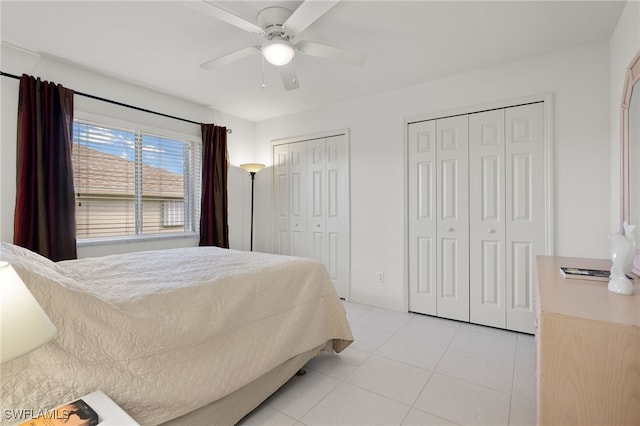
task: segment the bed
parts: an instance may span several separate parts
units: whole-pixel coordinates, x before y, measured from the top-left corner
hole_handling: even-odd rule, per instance
[[[324,350],[343,351],[353,340],[343,307],[323,266],[314,260],[208,247],[197,247],[132,253],[54,263],[30,251],[8,243],[0,245],[0,259],[9,262],[22,278],[59,330],[54,339],[31,353],[2,365],[1,386],[1,405],[3,409],[47,409],[99,389],[103,391],[142,425],[173,424],[234,424],[281,386],[312,357]]]

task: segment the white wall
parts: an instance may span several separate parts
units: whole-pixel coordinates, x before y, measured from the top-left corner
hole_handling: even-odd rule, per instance
[[[191,120],[213,123],[231,128],[234,132],[228,136],[229,160],[232,165],[253,161],[254,151],[254,123],[187,101],[101,75],[73,64],[64,63],[3,46],[1,51],[2,71],[17,75],[28,74],[61,84],[71,89]],[[13,214],[15,203],[16,124],[19,81],[3,76],[0,80],[1,111],[0,150],[0,241],[13,241]],[[79,96],[74,96],[76,113],[92,113],[178,132],[200,138],[200,129],[198,125],[186,123],[113,105]],[[248,220],[247,197],[249,193],[248,178],[241,169],[232,166],[229,175],[229,210],[230,244],[232,248],[248,249]],[[79,257],[101,255],[121,252],[198,245],[197,238],[168,240],[85,247],[79,248]]]
[[[202,120],[231,127],[234,133],[229,136],[230,163],[234,166],[244,162],[271,163],[271,140],[349,127],[351,139],[351,296],[352,300],[401,310],[405,307],[406,271],[405,119],[419,115],[473,106],[537,94],[552,92],[554,96],[555,249],[557,255],[596,257],[607,257],[607,237],[616,216],[614,200],[616,167],[615,139],[619,120],[613,103],[618,104],[622,86],[621,79],[633,51],[638,48],[638,2],[629,2],[611,42],[556,53],[346,102],[329,107],[256,123],[252,123],[199,105],[65,64],[2,48],[2,70],[16,74],[27,73],[62,84],[73,89],[195,120]],[[15,131],[18,81],[1,77],[0,201],[0,241],[11,241],[13,233],[13,210],[15,195]],[[231,247],[248,249],[250,178],[238,167],[232,167],[229,174]],[[270,251],[271,172],[268,167],[256,176],[256,211],[254,246],[256,250]],[[82,251],[81,256],[164,247],[165,243],[108,246]],[[160,126],[177,126],[173,120],[136,117]],[[195,245],[194,240],[170,241],[170,246]],[[385,283],[376,283],[376,271],[384,271]],[[110,109],[105,106],[92,106],[77,100],[78,107]],[[177,131],[198,131],[179,127]],[[125,111],[125,118],[134,116]]]
[[[620,222],[620,206],[619,202],[621,191],[620,149],[621,139],[621,120],[620,109],[626,72],[627,68],[635,54],[640,50],[640,1],[636,0],[627,2],[609,43],[610,53],[610,75],[611,135],[610,140],[611,146],[611,231],[617,230]]]
[[[550,92],[554,95],[555,254],[571,256],[606,257],[609,228],[610,170],[609,58],[608,47],[606,43],[571,50],[482,70],[338,104],[329,107],[256,123],[257,156],[268,162],[271,154],[271,140],[341,128],[350,128],[351,140],[351,300],[394,309],[404,309],[406,305],[406,242],[405,147],[404,120],[415,116]],[[270,244],[270,218],[265,216],[261,218],[256,246],[266,251]],[[376,271],[384,271],[385,283],[376,283]],[[270,175],[266,173],[259,177],[266,189]]]

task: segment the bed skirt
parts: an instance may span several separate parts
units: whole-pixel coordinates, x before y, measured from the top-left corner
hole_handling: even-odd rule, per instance
[[[208,425],[215,426],[230,426],[236,424],[282,386],[311,359],[324,350],[332,351],[332,342],[330,341],[325,344],[293,357],[253,382],[222,398],[198,409],[162,424],[164,426]]]

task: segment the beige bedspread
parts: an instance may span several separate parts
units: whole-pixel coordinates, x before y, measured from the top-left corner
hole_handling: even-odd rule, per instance
[[[323,266],[313,260],[213,248],[189,248],[135,253],[55,263],[17,246],[5,243],[0,246],[0,259],[12,264],[58,328],[58,333],[54,340],[31,353],[1,366],[1,409],[31,409],[50,408],[98,389],[103,390],[141,424],[158,424],[214,401],[253,381],[291,357],[333,339],[336,352],[344,349],[352,340],[344,309]]]

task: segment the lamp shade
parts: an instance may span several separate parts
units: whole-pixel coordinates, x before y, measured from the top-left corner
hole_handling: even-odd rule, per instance
[[[295,52],[291,44],[284,40],[277,38],[275,38],[262,47],[262,53],[265,59],[274,66],[282,66],[288,64],[293,59]]]
[[[15,271],[7,262],[0,261],[0,362],[8,361],[30,352],[48,341],[55,335],[56,328]]]
[[[265,165],[260,163],[244,163],[246,164],[241,164],[240,167],[248,172],[252,173],[256,173],[260,171],[264,168],[265,168]]]

